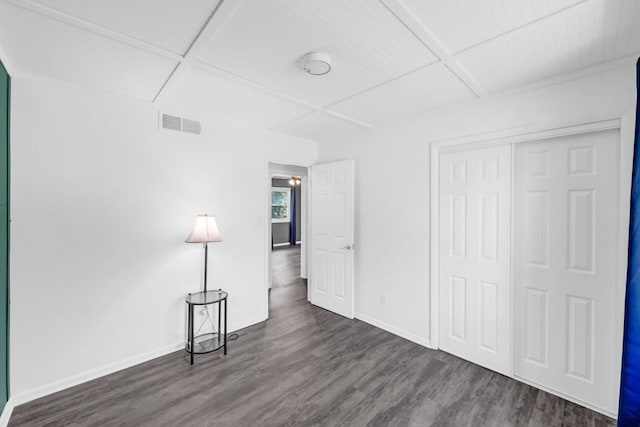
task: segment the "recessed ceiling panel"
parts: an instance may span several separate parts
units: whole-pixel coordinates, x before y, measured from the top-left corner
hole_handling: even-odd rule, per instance
[[[448,0],[444,1],[402,0],[405,4],[423,24],[444,46],[451,54],[541,18],[571,5],[583,2],[585,0],[552,0],[548,1],[536,0]]]
[[[145,100],[152,100],[175,66],[175,62],[65,24],[2,2],[0,2],[0,39],[14,67],[22,73],[36,75],[65,82],[134,97]]]
[[[311,110],[258,91],[226,80],[197,69],[190,68],[169,87],[161,100],[176,106],[185,111],[199,111],[224,117],[232,117],[240,121],[248,121],[253,125],[262,125],[268,127],[308,114]]]
[[[636,0],[609,0],[605,1],[590,1],[565,12],[531,25],[455,56],[455,59],[475,77],[479,83],[491,92],[512,88],[517,86],[571,72],[618,58],[640,51],[640,3]]]
[[[54,9],[108,29],[169,50],[181,54],[185,53],[219,2],[219,0],[67,0],[32,0],[49,8]]]
[[[199,59],[205,63],[259,83],[302,100],[321,106],[329,104],[435,61],[438,59],[378,1],[364,0],[245,0],[213,38]],[[296,67],[296,60],[306,52],[322,49],[332,56],[332,71],[323,76],[311,76]]]
[[[434,64],[354,97],[329,107],[333,111],[370,123],[379,123],[427,110],[452,104],[456,102],[475,98],[475,96],[448,68],[441,64]]]
[[[315,140],[322,140],[333,136],[364,129],[364,127],[321,113],[313,113],[275,127],[273,130],[288,134]]]

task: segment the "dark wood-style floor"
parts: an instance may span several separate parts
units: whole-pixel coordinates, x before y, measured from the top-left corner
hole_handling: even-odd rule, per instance
[[[268,321],[239,331],[240,339],[231,343],[227,357],[217,353],[197,356],[195,365],[190,366],[183,350],[37,400],[15,408],[10,426],[70,425],[80,426],[480,426],[615,426],[613,420],[572,403],[440,351],[430,350],[357,320],[349,320],[309,304],[306,300],[306,283],[299,278],[299,248],[283,248],[273,252],[274,281],[270,297],[270,317]]]

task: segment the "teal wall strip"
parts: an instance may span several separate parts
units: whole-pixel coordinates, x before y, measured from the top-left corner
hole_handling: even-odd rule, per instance
[[[9,396],[9,360],[8,356],[9,346],[9,183],[9,165],[10,161],[9,152],[10,126],[10,77],[0,61],[0,409],[4,409]]]

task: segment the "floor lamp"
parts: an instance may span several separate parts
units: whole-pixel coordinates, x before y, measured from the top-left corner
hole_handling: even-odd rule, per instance
[[[194,224],[193,229],[185,241],[188,243],[203,243],[205,257],[204,264],[204,292],[207,293],[207,276],[208,254],[208,242],[221,242],[222,240],[221,235],[216,223],[215,217],[204,214],[202,215],[198,215]]]

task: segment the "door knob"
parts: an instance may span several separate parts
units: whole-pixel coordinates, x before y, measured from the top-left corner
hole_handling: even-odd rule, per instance
[[[354,249],[354,246],[356,245],[353,245],[349,244],[341,248],[342,249],[350,250]]]

